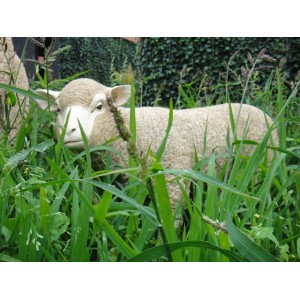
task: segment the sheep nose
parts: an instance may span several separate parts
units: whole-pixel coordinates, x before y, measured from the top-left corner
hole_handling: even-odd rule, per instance
[[[68,136],[74,133],[77,129],[78,128],[72,127],[68,128],[67,129],[66,133]]]

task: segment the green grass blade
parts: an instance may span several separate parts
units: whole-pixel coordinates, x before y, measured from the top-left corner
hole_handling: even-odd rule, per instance
[[[7,91],[13,92],[27,97],[39,99],[41,100],[48,101],[47,97],[45,97],[38,95],[33,92],[28,91],[23,89],[18,88],[14,86],[9,85],[0,83],[0,88],[5,89]]]
[[[132,84],[131,88],[130,105],[130,117],[129,124],[130,136],[129,143],[127,146],[131,145],[130,144],[135,146],[136,148],[136,123],[135,102],[134,91],[134,87]],[[133,170],[129,172],[128,183],[129,187],[136,179],[137,173],[137,169],[134,169],[137,167],[137,163],[136,158],[133,158],[132,155],[129,155],[129,168],[132,168]],[[128,190],[128,195],[133,198],[135,194],[137,189],[136,186],[134,186]]]
[[[107,212],[108,212],[110,203],[112,199],[112,193],[105,191],[102,196],[100,202],[96,207],[95,212],[95,217],[94,215],[95,221],[95,231],[99,231],[105,219]]]
[[[95,209],[92,213],[87,205],[83,205],[88,201],[91,203],[93,195],[93,186],[86,181],[82,181],[82,193],[84,194],[86,201],[82,202],[79,209],[78,222],[77,221],[78,232],[76,242],[73,249],[73,261],[85,261],[89,260],[89,252],[88,245],[89,229],[90,217],[95,214]],[[78,121],[82,138],[84,145],[86,156],[86,161],[87,163],[85,167],[84,174],[84,178],[90,178],[92,173],[91,155],[90,154],[88,142],[87,138],[80,122]],[[83,198],[79,197],[80,201]]]
[[[251,262],[276,262],[278,261],[276,257],[275,257],[264,249],[256,244],[240,231],[233,223],[229,214],[227,214],[227,218],[226,220],[228,228],[228,232],[231,240],[233,244],[238,250],[244,258]]]
[[[44,187],[41,187],[40,190],[40,215],[43,231],[46,236],[50,235],[49,234],[49,225],[50,218],[49,220],[50,211],[49,213],[50,208],[49,201],[47,198],[47,193]]]
[[[46,159],[49,164],[57,173],[61,175],[63,179],[59,180],[42,183],[38,185],[33,185],[30,187],[22,190],[23,192],[36,189],[40,187],[41,186],[53,185],[59,183],[61,183],[70,182],[73,188],[75,189],[79,196],[81,201],[86,205],[92,214],[94,214],[95,209],[91,203],[90,199],[86,197],[84,193],[82,191],[75,183],[85,181],[81,179],[72,179],[71,175],[69,175],[56,164],[55,162],[48,158],[46,158]]]
[[[41,143],[38,145],[24,150],[12,156],[7,160],[6,165],[7,166],[15,166],[20,162],[18,161],[23,161],[31,152],[36,151],[34,152],[39,152],[41,153],[46,151],[46,149],[47,149],[54,145],[54,141],[53,140],[49,140]]]
[[[148,242],[149,240],[157,229],[157,226],[156,226],[148,220],[149,219],[144,218],[142,227],[139,233],[139,235],[137,240],[135,243],[136,248],[142,251],[145,246]]]
[[[155,155],[157,161],[160,162],[163,156],[167,142],[170,131],[172,126],[173,118],[173,103],[171,99],[170,104],[169,114],[168,123],[165,136]]]
[[[244,261],[241,257],[227,250],[223,249],[208,242],[204,241],[181,241],[183,242],[168,243],[168,245],[161,245],[148,249],[141,253],[127,260],[127,262],[140,262],[151,261],[156,260],[167,255],[177,250],[181,249],[194,247],[207,249],[211,249],[219,252],[226,256],[232,261]],[[169,249],[170,253],[169,252],[165,249]]]
[[[167,169],[169,170],[162,171],[158,173],[159,174],[169,174],[181,177],[188,178],[195,178],[199,180],[203,181],[216,187],[230,192],[239,196],[244,197],[251,200],[260,201],[260,199],[258,198],[245,193],[221,181],[217,178],[208,175],[204,173],[199,171],[189,170],[183,170]],[[156,174],[155,174],[151,176],[156,176],[158,175]]]
[[[154,177],[156,194],[157,208],[160,220],[162,224],[162,228],[165,235],[166,240],[168,243],[173,242],[177,242],[178,240],[174,225],[174,220],[172,214],[171,205],[166,182],[165,175],[159,174]],[[182,258],[179,252],[176,252],[172,254],[174,261],[182,261]]]
[[[77,192],[73,192],[71,198],[71,202],[72,206],[70,215],[71,223],[71,253],[73,253],[73,249],[76,242],[77,236],[77,227],[79,212],[79,196]],[[72,176],[75,180],[78,179],[78,170],[77,167],[74,171],[74,176]],[[79,190],[79,182],[75,182],[77,181],[73,182],[72,187],[75,191],[75,185]]]
[[[209,184],[207,190],[207,195],[205,203],[205,207],[204,214],[213,219],[216,219],[218,215],[218,199],[217,190],[215,185]],[[209,159],[208,168],[208,175],[212,177],[213,178],[217,177],[215,173],[216,157],[214,153]]]
[[[148,207],[144,206],[140,204],[132,198],[128,196],[115,186],[97,181],[91,180],[87,180],[87,182],[92,184],[106,191],[111,193],[116,196],[122,199],[134,207],[138,210],[150,220],[154,225],[158,226],[160,225],[152,209]]]
[[[188,236],[189,240],[204,240],[205,235],[206,233],[205,228],[205,224],[201,221],[201,216],[198,212],[198,211],[202,212],[203,202],[203,182],[199,181],[197,183],[197,187],[195,193],[196,194],[193,200],[193,204],[194,208],[190,213],[191,217],[191,220],[189,225],[190,227]],[[203,260],[203,255],[204,249],[193,247],[188,253],[188,261],[192,262],[196,261]]]
[[[298,214],[299,218],[300,216],[300,172],[298,171],[295,175],[295,179],[294,179],[295,181],[297,194],[296,203]]]
[[[90,217],[95,214],[95,210],[91,211],[90,209],[91,205],[91,201],[93,194],[93,188],[91,184],[84,180],[82,183],[82,193],[84,196],[84,198],[79,195],[80,204],[79,208],[78,217],[76,225],[77,233],[76,238],[73,245],[72,252],[72,261],[88,261],[90,252],[88,248],[88,244],[89,228]],[[82,138],[84,145],[86,156],[87,165],[85,167],[84,174],[84,178],[90,178],[92,173],[91,158],[87,138],[83,129],[79,121],[78,122]],[[89,202],[89,205],[84,205]],[[81,200],[86,199],[83,201]]]
[[[128,245],[113,228],[105,219],[103,222],[103,230],[109,238],[118,248],[125,257],[130,258],[137,255],[137,252]]]
[[[279,146],[284,149],[286,148],[286,138],[285,140],[286,134],[286,129],[284,117],[284,114],[280,114],[278,118],[278,124]],[[278,89],[277,100],[278,109],[281,110],[284,106],[283,94],[282,87],[282,83],[280,73],[278,69],[276,73],[277,77],[277,85]]]
[[[130,141],[135,144],[136,142],[136,121],[135,106],[134,89],[132,85],[131,89],[130,106],[130,122],[129,127],[131,136],[130,137]]]
[[[3,253],[0,253],[0,261],[3,262],[20,262],[20,260],[16,258]]]
[[[269,167],[268,171],[265,176],[260,188],[259,189],[256,193],[256,197],[257,197],[262,200],[259,206],[258,210],[258,214],[262,214],[266,213],[268,196],[273,182],[281,162],[285,157],[285,156],[286,155],[282,154],[277,157],[277,159],[272,161],[271,165]],[[243,226],[249,219],[254,214],[254,210],[258,208],[257,207],[253,202],[251,206],[252,207],[248,207],[248,211],[245,213],[240,225],[241,226]]]

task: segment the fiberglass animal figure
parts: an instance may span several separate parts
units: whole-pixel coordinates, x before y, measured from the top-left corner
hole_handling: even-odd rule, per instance
[[[69,118],[64,139],[65,145],[70,148],[80,150],[84,148],[78,121],[81,123],[90,146],[100,145],[119,135],[113,116],[107,101],[110,98],[121,113],[128,126],[130,118],[130,108],[120,107],[129,100],[131,90],[130,86],[107,87],[91,79],[77,79],[66,85],[61,92],[49,91],[50,104],[41,100],[35,100],[43,110],[50,105],[50,110],[58,112],[56,123],[58,136],[60,135],[69,113]],[[191,169],[195,163],[195,152],[200,160],[216,151],[221,153],[227,146],[227,137],[231,127],[229,104],[222,104],[214,106],[200,108],[177,110],[173,110],[173,121],[162,160],[162,166],[174,169]],[[135,109],[136,119],[136,142],[138,153],[143,154],[147,153],[149,146],[154,153],[158,149],[165,135],[168,123],[169,109],[157,107],[139,107]],[[238,139],[245,139],[260,142],[264,137],[269,127],[273,123],[270,117],[266,116],[262,110],[250,105],[231,104],[232,110],[236,125],[236,134]],[[175,208],[182,195],[177,182],[167,184],[172,208]],[[111,145],[127,160],[128,156],[126,142],[121,139],[117,139]],[[277,144],[277,134],[274,130],[272,134],[273,143]],[[47,90],[36,90],[37,94],[47,96]]]
[[[29,90],[29,83],[25,68],[20,59],[15,53],[13,43],[11,38],[7,37],[8,38],[0,37],[0,83],[8,84],[22,89]],[[16,135],[20,127],[22,116],[25,117],[28,111],[29,107],[29,101],[23,96],[16,96],[16,103],[12,103],[14,105],[6,104],[11,106],[6,111],[5,104],[7,93],[4,89],[0,89],[0,134],[6,128],[10,139],[13,139]],[[9,123],[7,122],[9,119]]]

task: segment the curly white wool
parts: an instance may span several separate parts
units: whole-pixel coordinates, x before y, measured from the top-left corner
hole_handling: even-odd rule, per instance
[[[0,37],[0,82],[5,84],[9,84],[17,87],[22,89],[29,90],[29,85],[28,78],[24,67],[20,59],[16,54],[13,46],[12,39],[8,37],[4,38]],[[19,100],[11,109],[9,118],[10,124],[9,138],[15,137],[20,126],[21,120],[21,116],[27,114],[29,102],[22,96],[18,95]],[[6,92],[2,89],[0,89],[0,134],[6,124],[5,107],[4,105]]]
[[[61,93],[56,92],[52,98],[53,103],[50,107],[51,111],[60,110],[57,119],[57,133],[60,134],[68,114],[70,119],[67,128],[65,139],[65,143],[68,147],[81,149],[83,145],[78,124],[78,119],[85,130],[90,146],[100,145],[118,135],[116,125],[106,100],[110,96],[116,106],[120,106],[129,100],[130,94],[130,86],[123,86],[111,88],[102,85],[91,79],[77,79],[65,86]],[[164,167],[176,169],[191,169],[195,163],[195,152],[199,160],[213,153],[222,153],[227,146],[227,138],[229,132],[232,139],[229,104],[224,104],[209,107],[179,110],[173,110],[173,121],[162,162]],[[154,153],[156,152],[164,138],[168,122],[169,110],[165,108],[153,107],[141,107],[136,109],[136,127],[137,149],[140,155],[147,153],[149,146]],[[245,139],[259,142],[264,138],[269,126],[274,122],[256,107],[244,104],[231,104],[232,110],[236,125],[236,134],[238,139]],[[170,183],[168,187],[173,210],[181,196],[181,191],[176,183]],[[118,150],[126,160],[128,156],[126,144],[123,140],[119,139],[111,144]],[[128,127],[130,118],[130,109],[122,107],[118,107]],[[274,130],[272,136],[274,143],[278,144],[277,134]],[[47,106],[45,102],[37,101],[43,109]],[[38,94],[45,95],[47,91],[37,90]],[[251,151],[246,146],[245,151]],[[114,158],[119,163],[121,162]]]

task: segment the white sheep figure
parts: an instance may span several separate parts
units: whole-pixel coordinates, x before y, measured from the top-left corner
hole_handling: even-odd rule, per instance
[[[12,40],[9,36],[5,38],[1,37],[0,40],[0,83],[8,84],[22,89],[29,90],[29,83],[25,68],[20,59],[14,51]],[[28,111],[29,105],[29,101],[23,96],[19,95],[18,97],[19,101],[11,108],[9,118],[10,122],[10,126],[9,137],[11,139],[16,136],[20,126],[22,115],[25,116]],[[0,133],[2,132],[6,125],[5,104],[6,92],[0,88]]]
[[[90,146],[100,145],[119,135],[114,119],[107,101],[109,97],[121,113],[128,127],[130,117],[130,108],[120,107],[129,100],[131,90],[130,86],[107,87],[91,79],[76,79],[65,86],[60,92],[49,91],[50,104],[46,101],[34,99],[43,110],[50,106],[50,111],[57,111],[57,134],[60,135],[69,113],[69,117],[64,142],[67,147],[80,150],[84,148],[78,121],[81,123]],[[201,160],[203,156],[204,139],[206,131],[206,148],[204,157],[216,151],[224,149],[227,145],[226,137],[230,131],[230,116],[228,103],[214,106],[201,108],[173,110],[173,121],[162,161],[163,166],[175,169],[191,169],[195,163],[195,150]],[[150,146],[152,151],[156,152],[161,144],[166,132],[169,114],[169,109],[157,107],[139,107],[135,109],[136,117],[136,142],[138,153],[144,155]],[[244,139],[260,142],[264,137],[269,126],[274,122],[258,108],[249,105],[231,104],[235,121],[241,108],[239,119],[236,123],[238,139],[242,139],[247,123],[248,129]],[[172,208],[175,208],[182,195],[178,184],[175,182],[168,185],[169,192]],[[128,157],[126,144],[122,139],[117,139],[111,144],[121,153],[124,158]],[[37,90],[36,93],[43,96],[47,96],[47,90]],[[277,142],[277,135],[274,131],[272,135],[275,145]]]

